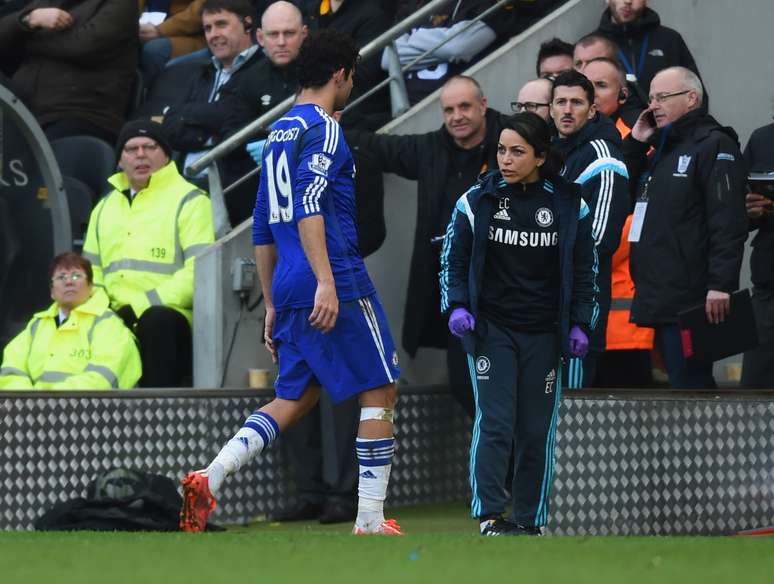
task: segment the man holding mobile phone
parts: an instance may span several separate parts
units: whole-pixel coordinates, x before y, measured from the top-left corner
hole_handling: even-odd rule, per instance
[[[632,129],[627,151],[639,152],[644,171],[639,179],[635,211],[629,238],[631,245],[631,271],[636,288],[630,319],[639,326],[653,326],[656,331],[656,344],[663,356],[672,387],[688,389],[715,387],[711,362],[686,361],[683,356],[680,330],[677,323],[678,312],[704,303],[708,322],[713,324],[723,322],[730,308],[730,294],[737,289],[747,227],[745,200],[747,174],[735,131],[721,125],[702,107],[703,89],[697,74],[683,67],[671,67],[658,72],[651,82],[647,109],[639,117]],[[645,161],[646,153],[652,146],[652,155]]]
[[[774,200],[758,192],[751,192],[746,195],[747,214],[750,221],[750,230],[757,230],[753,243],[750,263],[753,288],[752,300],[760,343],[758,347],[744,354],[741,387],[754,389],[774,387],[774,318],[772,318],[774,301],[774,219]],[[750,172],[770,173],[774,172],[774,122],[753,131],[744,152],[744,158]]]

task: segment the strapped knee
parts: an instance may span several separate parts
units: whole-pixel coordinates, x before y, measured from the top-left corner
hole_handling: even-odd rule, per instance
[[[374,407],[361,407],[360,421],[372,420],[393,423],[394,410],[390,408]]]

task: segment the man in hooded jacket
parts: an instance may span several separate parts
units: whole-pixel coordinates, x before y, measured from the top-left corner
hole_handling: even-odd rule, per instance
[[[662,69],[673,66],[682,66],[692,71],[700,77],[695,61],[680,33],[668,27],[662,25],[658,14],[647,6],[647,0],[607,0],[608,8],[603,12],[599,27],[596,32],[614,41],[620,49],[618,57],[626,70],[628,81],[636,84],[643,95],[647,95],[651,80]]]

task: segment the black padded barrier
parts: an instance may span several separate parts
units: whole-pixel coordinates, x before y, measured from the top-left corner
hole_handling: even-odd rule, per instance
[[[570,535],[721,534],[774,523],[774,392],[655,392],[582,390],[564,394],[556,442],[556,468],[549,533]],[[117,392],[4,392],[0,397],[0,530],[31,529],[33,521],[54,503],[83,495],[87,483],[100,471],[119,466],[143,469],[176,478],[205,465],[240,426],[252,410],[271,399],[271,392],[263,390],[137,390]],[[396,416],[396,453],[391,477],[388,506],[401,506],[469,499],[467,458],[471,431],[465,416],[443,387],[401,387]],[[244,523],[267,517],[294,504],[294,490],[281,449],[274,447],[226,482],[213,520],[224,524]]]

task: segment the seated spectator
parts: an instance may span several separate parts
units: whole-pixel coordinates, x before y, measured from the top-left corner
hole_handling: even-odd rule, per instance
[[[136,3],[125,0],[34,0],[23,9],[0,18],[0,53],[5,54],[21,49],[25,54],[13,77],[14,88],[36,117],[49,139],[81,134],[96,136],[113,144],[125,117],[134,84],[138,44],[137,31],[138,11]]]
[[[140,10],[168,12],[166,19],[158,25],[148,24],[141,24],[139,28],[139,37],[142,47],[140,63],[146,88],[150,87],[156,75],[168,64],[181,61],[178,58],[197,52],[206,47],[201,18],[201,8],[204,0],[139,0]]]
[[[561,73],[573,69],[573,45],[555,37],[541,44],[538,54],[536,66],[536,73],[539,78],[548,78],[553,79]]]
[[[178,387],[190,382],[192,370],[191,330],[195,257],[214,241],[214,236],[211,204],[206,194],[182,178],[170,158],[171,150],[158,123],[140,120],[128,123],[122,130],[117,143],[118,172],[107,180],[114,189],[98,203],[91,215],[83,253],[93,263],[95,284],[105,287],[112,307],[137,334],[143,367],[142,387]]]
[[[471,25],[471,21],[493,5],[493,0],[468,0],[448,4],[441,13],[432,16],[426,26],[419,27],[397,38],[395,43],[401,67],[405,66],[446,39],[451,39],[432,53],[415,63],[405,75],[409,101],[413,105],[443,85],[446,80],[461,72],[483,55],[485,51],[508,39],[524,27],[532,14],[534,3],[528,0],[516,0],[493,12],[483,19]],[[404,20],[425,2],[406,2],[398,12],[397,21]],[[381,66],[387,72],[389,63],[386,50],[382,55]]]
[[[181,166],[186,169],[230,133],[237,130],[265,112],[268,106],[263,105],[272,90],[267,86],[264,71],[269,67],[252,41],[254,25],[252,8],[248,0],[206,0],[202,5],[202,20],[208,45],[213,53],[211,61],[196,68],[187,88],[181,91],[177,101],[165,109],[163,128],[170,145],[182,155]],[[252,181],[242,189],[229,193],[226,198],[231,224],[236,225],[251,214],[258,182]],[[253,166],[243,149],[236,149],[222,160],[220,167],[223,183],[227,185],[248,172]],[[201,186],[207,183],[202,174]],[[281,92],[282,97],[290,93]],[[275,101],[281,101],[279,94]]]
[[[305,21],[311,31],[319,29],[330,28],[350,35],[360,49],[390,28],[391,22],[375,1],[371,2],[360,0],[302,0],[301,4]],[[378,129],[391,119],[390,113],[389,92],[386,88],[365,100],[355,108],[349,110],[341,122],[346,126],[356,125],[374,130]],[[359,62],[355,74],[354,86],[350,102],[366,92],[383,80],[385,75],[380,66],[380,57],[374,56]]]
[[[684,66],[700,77],[699,72],[692,55],[678,31],[661,25],[659,15],[647,6],[647,0],[607,0],[608,8],[603,12],[597,34],[607,37],[616,43],[619,49],[618,53],[614,58],[620,59],[627,73],[627,80],[635,84],[641,96],[647,95],[651,81],[657,72],[670,66]]]
[[[0,75],[4,76],[0,81],[4,86],[8,86],[9,79],[4,78],[12,76],[19,64],[23,55],[23,50],[11,50],[3,51],[3,56],[0,62]],[[6,15],[23,9],[31,0],[0,0],[0,18]]]
[[[262,58],[258,47],[251,44],[252,9],[247,0],[207,0],[201,7],[207,42],[213,53],[212,62],[202,67],[200,74],[192,78],[188,88],[164,114],[164,130],[173,148],[185,154],[184,168],[190,166],[211,147],[265,113],[295,92],[297,85],[293,64],[307,33],[299,9],[292,4],[281,0],[270,5],[263,14],[257,36],[266,58]],[[226,202],[231,223],[235,225],[252,215],[257,185],[256,181],[249,181],[227,195]],[[240,147],[223,159],[220,169],[224,186],[231,183],[251,170],[254,166],[245,152]]]
[[[54,257],[49,270],[51,298],[55,301],[48,309],[34,315],[25,329],[5,347],[0,377],[0,390],[38,389],[43,390],[71,390],[128,389],[134,387],[141,374],[140,359],[134,337],[121,320],[109,307],[109,300],[102,288],[93,286],[93,274],[90,262],[74,253],[67,252]]]
[[[752,389],[765,389],[774,387],[774,303],[774,218],[774,201],[758,193],[749,193],[746,197],[746,206],[751,230],[758,230],[752,245],[752,254],[750,260],[751,278],[753,285],[752,301],[757,323],[760,344],[757,348],[744,353],[741,387]],[[774,173],[774,123],[756,129],[752,134],[744,151],[744,159],[750,172]]]
[[[553,84],[549,79],[541,78],[527,82],[520,90],[516,101],[511,103],[512,110],[516,113],[520,113],[528,111],[536,114],[548,122],[550,118],[550,108]]]

